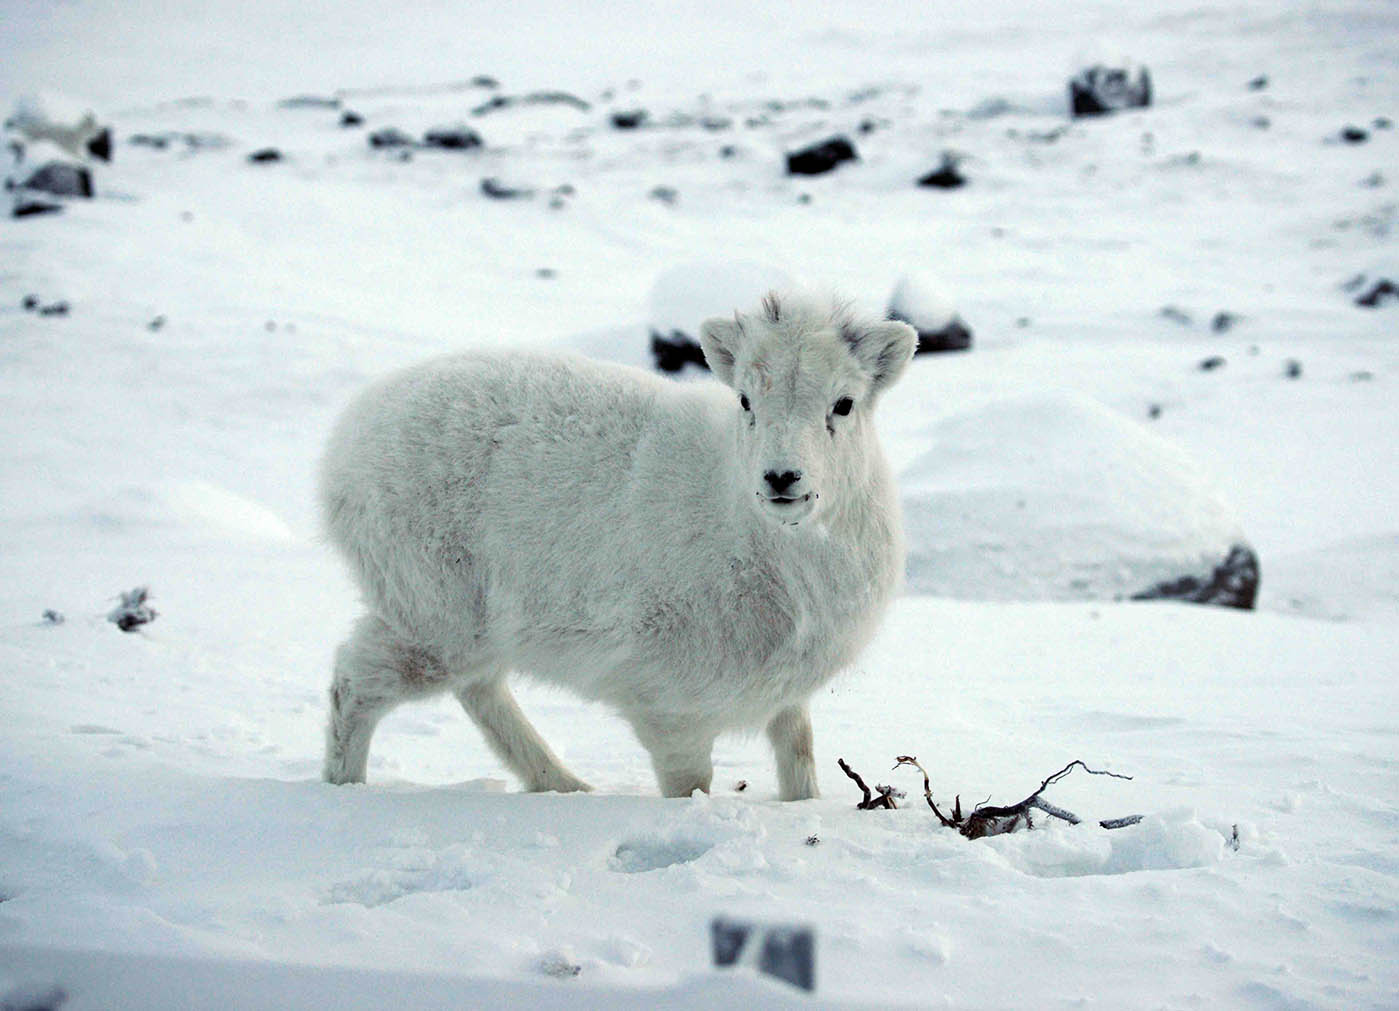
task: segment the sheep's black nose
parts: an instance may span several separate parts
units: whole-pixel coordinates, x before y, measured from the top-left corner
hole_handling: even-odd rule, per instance
[[[774,493],[780,495],[800,480],[802,475],[800,471],[787,471],[779,473],[775,471],[769,471],[764,474],[764,478]]]

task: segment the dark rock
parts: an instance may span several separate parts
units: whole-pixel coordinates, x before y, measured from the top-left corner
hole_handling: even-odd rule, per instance
[[[1399,300],[1399,287],[1394,282],[1383,278],[1375,282],[1368,292],[1360,295],[1354,300],[1356,305],[1368,308],[1375,308],[1380,306],[1384,300],[1389,299]]]
[[[362,126],[365,121],[362,115],[352,110],[347,110],[342,113],[339,122],[340,127],[349,128]]]
[[[1268,130],[1271,126],[1271,119],[1267,116],[1262,115],[1254,117],[1250,120],[1250,124],[1257,129]]]
[[[141,625],[154,621],[158,613],[148,605],[149,592],[147,587],[142,586],[120,595],[120,602],[107,616],[107,620],[116,624],[121,631],[130,632]]]
[[[1186,326],[1192,324],[1192,319],[1190,315],[1177,307],[1168,305],[1159,310],[1158,315],[1173,322]]]
[[[620,130],[627,130],[636,129],[644,125],[649,120],[649,113],[644,109],[614,111],[609,119],[613,127]]]
[[[42,200],[29,196],[21,196],[12,207],[12,217],[19,218],[62,212],[62,205]]]
[[[61,300],[59,301],[42,306],[37,310],[39,315],[48,317],[67,316],[70,311],[70,304],[66,301]]]
[[[1070,81],[1068,86],[1071,111],[1073,117],[1102,115],[1129,108],[1150,106],[1152,102],[1152,86],[1149,71],[1144,67],[1109,67],[1097,65],[1084,70]]]
[[[852,143],[845,136],[836,136],[787,154],[787,173],[793,175],[819,175],[830,171],[845,161],[858,161],[858,156]]]
[[[1301,377],[1303,373],[1303,368],[1301,362],[1296,359],[1288,359],[1285,364],[1284,371],[1285,377],[1291,379],[1297,379]]]
[[[21,306],[25,311],[34,311],[40,306],[40,300],[38,296],[33,294],[28,294],[22,299]]]
[[[535,272],[535,276],[541,279],[553,279],[557,277],[557,271],[551,268],[538,268]]]
[[[340,107],[340,99],[334,97],[313,95],[297,95],[278,101],[278,107],[289,109],[336,109]]]
[[[870,118],[865,118],[857,125],[857,132],[866,136],[872,134],[878,127],[876,121]]]
[[[966,185],[967,180],[958,168],[959,160],[956,156],[950,153],[943,153],[940,166],[917,180],[919,186],[947,189],[958,188]]]
[[[651,351],[655,360],[656,367],[661,371],[673,373],[683,370],[686,364],[693,364],[704,370],[709,370],[701,347],[696,340],[678,329],[672,330],[669,336],[662,335],[659,331],[652,329],[651,334]]]
[[[42,619],[45,624],[54,625],[62,625],[65,621],[65,616],[60,612],[54,609],[45,609],[42,615]]]
[[[734,157],[739,153],[739,149],[734,145],[724,145],[719,150],[720,157],[726,159],[730,159]]]
[[[471,110],[473,115],[479,116],[510,107],[521,105],[536,105],[559,104],[568,105],[583,112],[591,111],[591,104],[570,93],[561,91],[540,91],[517,96],[494,96],[486,102]]]
[[[246,158],[250,163],[261,164],[275,163],[283,160],[283,156],[279,149],[269,147],[257,150],[250,153]]]
[[[157,315],[148,322],[147,329],[152,332],[156,332],[162,329],[168,321],[164,315]]]
[[[651,198],[657,200],[669,206],[673,206],[678,203],[679,197],[679,193],[675,188],[667,186],[655,186],[647,195]]]
[[[370,146],[376,149],[386,149],[410,147],[414,144],[413,138],[405,132],[395,127],[385,127],[371,132],[367,139]]]
[[[1368,370],[1358,370],[1349,374],[1348,378],[1354,382],[1367,382],[1374,380],[1374,373]]]
[[[971,347],[973,340],[973,333],[959,317],[954,317],[950,322],[937,330],[920,329],[916,327],[919,340],[914,354],[924,354],[966,350]],[[891,319],[901,319],[898,315],[891,313]]]
[[[1221,356],[1211,356],[1199,362],[1198,368],[1202,371],[1213,371],[1223,367],[1226,363],[1226,359]]]
[[[479,134],[464,126],[446,126],[434,128],[425,133],[422,144],[427,147],[451,150],[468,150],[484,147],[483,141]]]
[[[1265,89],[1269,86],[1269,79],[1267,75],[1259,75],[1248,82],[1247,86],[1250,90],[1257,91]]]
[[[1390,129],[1393,125],[1391,120],[1387,117],[1380,116],[1372,120],[1372,128],[1378,130],[1383,130]]]
[[[1352,144],[1357,144],[1366,142],[1369,138],[1369,133],[1365,129],[1351,125],[1348,125],[1340,131],[1340,137],[1344,142]]]
[[[809,193],[801,193],[797,198],[797,202],[802,205],[808,205],[812,203],[813,199],[812,195]]]
[[[1246,609],[1254,609],[1260,581],[1259,559],[1247,544],[1236,544],[1230,550],[1227,556],[1208,577],[1187,576],[1173,581],[1162,583],[1132,596],[1132,600],[1152,600],[1165,599]]]
[[[132,135],[126,140],[130,145],[149,147],[156,150],[163,150],[169,146],[170,140],[169,135],[140,133]]]
[[[493,89],[499,87],[499,83],[497,79],[488,75],[477,75],[472,77],[468,83],[474,87]]]
[[[1384,186],[1386,181],[1384,176],[1380,171],[1376,171],[1360,180],[1359,185],[1368,188],[1378,188]]]
[[[481,180],[480,187],[483,194],[494,199],[524,199],[532,197],[535,192],[531,189],[510,187],[494,177],[486,177]]]
[[[1220,311],[1213,318],[1211,324],[1212,330],[1217,333],[1224,333],[1229,331],[1241,318],[1235,314],[1225,311]]]
[[[1148,418],[1152,420],[1157,420],[1162,416],[1163,408],[1161,404],[1157,403],[1153,403],[1148,406]]]
[[[715,132],[731,128],[734,121],[729,117],[709,115],[701,117],[698,121],[701,128],[711,132]]]
[[[86,144],[87,151],[94,157],[104,162],[111,162],[113,142],[111,128],[103,128],[98,134],[88,140]]]
[[[34,191],[60,196],[91,198],[94,193],[90,171],[82,165],[61,161],[51,161],[40,166],[21,183],[22,188]]]

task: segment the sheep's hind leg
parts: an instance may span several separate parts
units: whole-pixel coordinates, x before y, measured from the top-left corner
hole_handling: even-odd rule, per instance
[[[401,639],[380,618],[368,614],[357,621],[353,633],[337,650],[330,694],[330,710],[323,778],[333,784],[364,782],[371,740],[378,721],[405,698],[429,694],[444,687],[447,672],[433,656]]]
[[[530,792],[560,792],[591,791],[592,787],[569,771],[552,751],[523,713],[502,677],[472,681],[456,689],[456,696],[482,732],[493,751],[524,783]]]
[[[800,705],[781,709],[767,724],[767,735],[773,747],[777,766],[780,799],[784,801],[810,799],[819,796],[814,755],[813,736],[808,707]]]

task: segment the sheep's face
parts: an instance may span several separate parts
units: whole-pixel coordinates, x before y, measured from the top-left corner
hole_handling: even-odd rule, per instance
[[[841,307],[821,308],[804,299],[792,300],[769,294],[757,315],[709,319],[701,329],[701,343],[713,373],[735,391],[740,481],[756,509],[775,522],[792,525],[811,518],[854,488],[866,473],[871,410],[879,395],[896,379],[911,358],[917,335],[906,323],[857,320]]]

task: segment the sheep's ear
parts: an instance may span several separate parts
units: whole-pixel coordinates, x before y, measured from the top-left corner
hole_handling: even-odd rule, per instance
[[[882,321],[846,335],[846,340],[852,354],[871,378],[872,392],[881,393],[897,380],[913,357],[917,344],[917,334],[913,327],[901,321]]]
[[[735,366],[736,352],[743,332],[736,318],[712,317],[701,324],[699,340],[706,362],[715,376],[726,385],[732,385]]]

